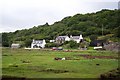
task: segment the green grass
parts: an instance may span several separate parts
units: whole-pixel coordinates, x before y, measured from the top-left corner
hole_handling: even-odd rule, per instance
[[[33,50],[15,49],[3,48],[2,51],[2,75],[13,76],[21,77],[32,78],[98,78],[100,75],[101,74],[109,71],[110,70],[114,69],[118,67],[118,60],[116,59],[86,59],[82,57],[76,56],[73,55],[78,54],[88,54],[100,56],[117,56],[117,53],[115,53],[108,51],[93,51],[95,50],[81,51],[66,52],[62,51],[51,51],[37,50]],[[60,60],[58,61],[53,59],[56,57],[67,57],[78,58],[81,60]],[[97,64],[101,64],[99,66],[95,65]],[[66,71],[68,72],[63,72]]]

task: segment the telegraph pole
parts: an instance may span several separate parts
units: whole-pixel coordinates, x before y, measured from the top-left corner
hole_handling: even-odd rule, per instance
[[[102,25],[102,37],[103,35],[103,23]]]

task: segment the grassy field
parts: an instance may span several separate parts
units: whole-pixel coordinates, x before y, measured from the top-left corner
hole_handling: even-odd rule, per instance
[[[110,70],[114,69],[118,67],[118,60],[116,59],[107,59],[101,58],[103,59],[98,58],[92,59],[88,59],[84,57],[80,56],[76,56],[82,54],[86,55],[99,56],[109,56],[118,57],[117,53],[115,53],[108,51],[97,51],[93,50],[81,51],[80,50],[78,51],[74,50],[70,52],[61,51],[43,50],[31,50],[17,49],[3,48],[2,51],[2,75],[7,76],[13,76],[31,78],[99,78],[100,76],[100,74],[107,72]],[[55,57],[59,57],[61,58],[65,57],[69,57],[72,59],[70,60],[54,60]]]

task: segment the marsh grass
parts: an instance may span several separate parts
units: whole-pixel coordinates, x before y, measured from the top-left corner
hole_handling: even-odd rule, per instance
[[[73,55],[84,54],[96,56],[113,56],[118,57],[118,55],[119,54],[108,51],[96,51],[92,50],[82,51],[74,51],[74,50],[71,52],[58,51],[44,50],[31,50],[17,49],[3,48],[2,53],[2,75],[11,76],[21,77],[30,78],[96,78],[100,77],[100,74],[107,72],[110,70],[114,69],[118,67],[118,60],[116,59],[87,59],[83,57],[75,56]],[[66,57],[70,57],[74,60],[59,60],[54,60],[55,57],[59,57],[61,58]],[[79,60],[75,60],[73,59],[77,59]]]

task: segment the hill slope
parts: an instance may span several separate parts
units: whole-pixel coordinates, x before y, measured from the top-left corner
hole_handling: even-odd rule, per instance
[[[79,35],[80,33],[84,34],[82,35],[88,37],[92,35],[99,36],[103,35],[102,34],[105,36],[108,35],[112,35],[109,37],[112,37],[112,40],[118,39],[120,38],[120,34],[118,33],[120,29],[120,17],[117,15],[120,15],[120,10],[108,10],[104,9],[104,10],[95,13],[81,14],[77,14],[73,16],[70,16],[66,17],[60,21],[56,22],[52,25],[50,25],[47,23],[43,25],[34,26],[33,28],[28,29],[18,30],[14,32],[6,33],[2,33],[2,40],[3,46],[8,46],[13,42],[20,42],[26,46],[28,46],[32,39],[44,39],[48,40],[51,39],[55,39],[56,36],[61,35]],[[103,29],[103,33],[102,32],[102,27]]]

